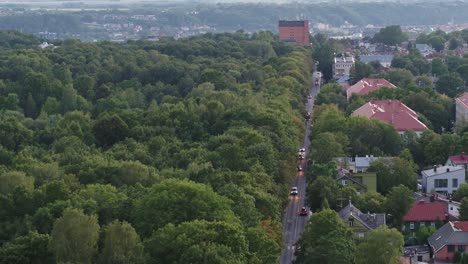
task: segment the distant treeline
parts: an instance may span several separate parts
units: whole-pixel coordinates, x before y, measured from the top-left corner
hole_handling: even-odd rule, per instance
[[[85,34],[92,30],[82,26],[86,22],[111,23],[122,23],[135,22],[145,28],[156,27],[165,28],[200,25],[207,25],[219,31],[234,31],[240,29],[248,31],[277,30],[277,20],[282,19],[309,19],[313,24],[322,23],[338,26],[348,22],[355,25],[364,26],[369,24],[380,26],[396,24],[401,25],[428,25],[445,24],[452,20],[456,23],[468,23],[468,2],[414,3],[386,3],[314,3],[274,4],[270,3],[214,4],[181,3],[164,5],[135,5],[128,11],[119,11],[115,10],[97,11],[61,12],[55,11],[47,12],[27,11],[22,14],[0,17],[0,29],[13,29],[25,32],[34,32],[45,31],[56,32],[63,36],[74,34]],[[135,20],[130,17],[137,14],[155,15],[156,20],[150,21]],[[116,19],[104,19],[105,14],[117,14],[122,16]]]

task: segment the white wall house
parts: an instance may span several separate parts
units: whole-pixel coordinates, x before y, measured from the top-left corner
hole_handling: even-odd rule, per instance
[[[346,57],[342,56],[344,57],[335,57],[333,67],[333,76],[336,80],[337,79],[343,76],[349,76],[351,67],[354,65],[355,61],[354,57]]]
[[[422,184],[425,191],[429,193],[433,191],[446,195],[447,194],[451,194],[456,191],[461,184],[465,182],[465,171],[463,167],[455,166],[442,166],[440,167],[435,167],[432,169],[422,171]]]

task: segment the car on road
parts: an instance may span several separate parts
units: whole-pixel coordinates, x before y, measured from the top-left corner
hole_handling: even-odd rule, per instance
[[[299,160],[304,160],[304,155],[303,154],[299,154],[298,157]]]
[[[305,152],[305,148],[300,148],[299,151],[300,153],[304,153]]]
[[[300,216],[308,216],[309,212],[307,208],[306,207],[302,207],[299,213]]]
[[[311,119],[311,114],[308,112],[307,112],[304,117],[307,121]]]
[[[298,188],[296,187],[292,187],[290,193],[290,195],[298,195]]]
[[[310,95],[306,98],[311,99],[312,99],[312,96]]]
[[[303,170],[302,166],[300,164],[299,166],[298,164],[297,169],[299,172]]]

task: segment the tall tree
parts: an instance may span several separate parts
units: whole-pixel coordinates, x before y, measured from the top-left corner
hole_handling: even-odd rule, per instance
[[[395,229],[390,229],[386,226],[382,226],[378,228],[369,232],[367,237],[365,241],[358,245],[356,252],[356,264],[371,264],[375,263],[384,264],[396,264],[400,263],[399,258],[402,254],[402,251],[404,243],[403,236],[400,232]]]
[[[403,216],[406,214],[411,207],[414,201],[414,199],[412,195],[412,191],[403,185],[399,185],[392,188],[386,197],[384,204],[385,212],[391,215],[392,220],[393,218],[393,224],[392,222],[393,227],[400,229],[401,228]]]
[[[230,205],[231,201],[223,196],[217,194],[205,185],[199,184],[190,181],[170,179],[162,182],[153,186],[148,193],[136,201],[135,207],[135,225],[140,232],[145,237],[151,235],[154,230],[162,227],[169,223],[176,224],[197,219],[203,220],[215,221],[213,220],[232,222],[239,222],[231,210]]]
[[[378,43],[382,43],[391,46],[395,46],[408,39],[408,36],[404,33],[402,31],[400,26],[396,25],[391,25],[393,26],[388,26],[384,28],[380,29],[380,31],[374,35],[373,41]]]
[[[338,196],[339,190],[338,186],[336,182],[333,178],[325,176],[319,176],[311,183],[307,187],[307,201],[312,210],[316,210],[320,208],[323,203],[323,200],[326,199],[331,204],[331,208],[335,208]]]
[[[151,237],[145,241],[145,248],[149,255],[152,263],[167,263],[182,264],[187,263],[202,264],[206,263],[221,264],[234,264],[247,263],[246,254],[248,251],[248,245],[244,234],[240,226],[225,223],[221,221],[211,222],[196,220],[182,223],[176,226],[169,224],[155,231]]]
[[[460,75],[456,72],[450,72],[450,73],[440,76],[436,84],[436,90],[440,93],[445,94],[450,97],[454,97],[463,92],[464,90],[464,85],[463,81],[460,77]]]
[[[352,263],[354,259],[355,244],[354,243],[352,231],[345,224],[335,211],[329,209],[326,209],[314,214],[310,219],[308,224],[299,242],[299,245],[301,249],[297,256],[296,262],[298,263],[344,264]]]
[[[468,198],[466,197],[461,200],[460,211],[460,215],[459,219],[462,221],[468,221]]]
[[[96,216],[89,216],[84,214],[81,210],[75,209],[66,209],[61,217],[56,220],[51,234],[51,238],[49,244],[49,249],[54,253],[56,261],[60,263],[66,262],[75,263],[81,263],[86,264],[95,262],[93,260],[97,252],[97,243],[99,236],[99,227]]]
[[[116,264],[137,263],[143,263],[143,245],[141,242],[140,238],[133,227],[129,223],[125,222],[114,221],[104,228],[104,238],[102,251],[99,258],[100,263]]]

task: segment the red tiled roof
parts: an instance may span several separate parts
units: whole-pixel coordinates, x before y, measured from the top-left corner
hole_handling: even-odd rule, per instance
[[[414,222],[431,221],[435,221],[438,219],[442,221],[446,220],[446,215],[445,215],[448,211],[448,207],[447,203],[441,201],[427,202],[421,201],[417,201],[413,206],[402,219],[406,222]],[[453,216],[449,215],[449,219],[453,219]]]
[[[462,231],[463,231],[467,232],[468,230],[468,221],[455,221],[457,222],[453,222],[453,226],[458,229]]]
[[[365,116],[371,118],[380,120],[387,123],[391,125],[398,131],[405,131],[409,130],[416,131],[424,131],[428,129],[426,125],[417,119],[418,115],[417,113],[404,104],[397,100],[378,100],[374,101],[370,101],[354,111],[351,116]]]
[[[364,78],[355,84],[351,86],[347,89],[347,98],[349,99],[353,93],[355,93],[359,95],[365,95],[373,91],[375,91],[383,87],[396,88],[396,86],[384,79],[368,78]]]
[[[461,96],[460,96],[456,98],[456,101],[460,102],[465,108],[468,108],[468,92],[463,93]]]
[[[468,155],[453,155],[455,156],[450,156],[449,159],[450,160],[455,164],[457,165],[468,164]]]

